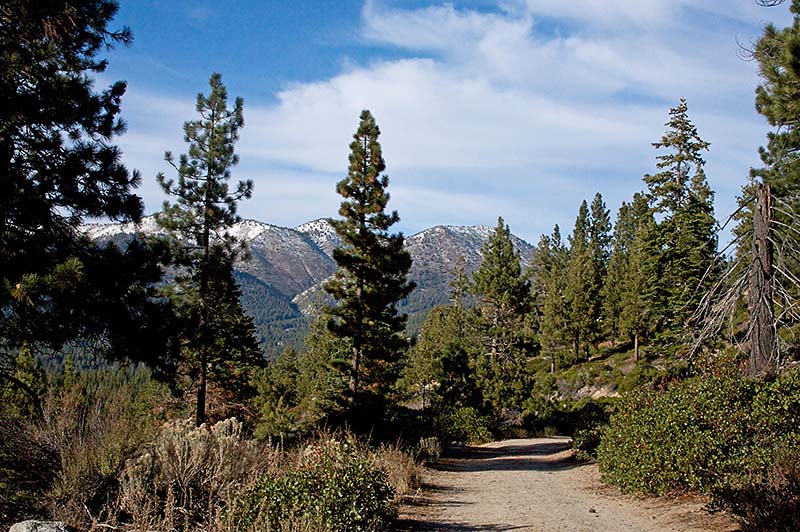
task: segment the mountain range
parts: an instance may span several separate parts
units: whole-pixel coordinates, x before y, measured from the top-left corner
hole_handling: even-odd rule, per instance
[[[234,265],[234,273],[242,291],[242,306],[253,318],[268,358],[275,358],[284,347],[301,345],[315,304],[328,304],[322,283],[337,270],[332,251],[342,243],[326,219],[319,219],[291,228],[281,227],[253,220],[244,220],[232,227],[229,232],[245,244],[250,256]],[[412,332],[418,330],[431,308],[447,302],[454,270],[461,264],[468,274],[480,267],[482,258],[481,249],[494,230],[488,226],[457,226],[439,225],[405,238],[405,243],[413,261],[409,276],[418,286],[399,306],[400,311],[409,314],[408,329]],[[158,234],[162,232],[152,216],[147,216],[138,225],[130,223],[84,224],[81,229],[95,241],[121,243],[139,234]],[[529,243],[512,235],[514,246],[519,253],[523,267],[528,266],[533,249]]]

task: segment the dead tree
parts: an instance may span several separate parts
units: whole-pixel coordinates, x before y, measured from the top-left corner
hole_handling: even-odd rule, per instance
[[[778,361],[776,339],[773,287],[773,244],[771,232],[773,217],[773,200],[769,185],[758,183],[756,192],[755,205],[753,212],[753,227],[751,265],[749,269],[749,291],[748,296],[749,320],[748,334],[750,347],[748,373],[752,376],[768,376],[775,373]]]

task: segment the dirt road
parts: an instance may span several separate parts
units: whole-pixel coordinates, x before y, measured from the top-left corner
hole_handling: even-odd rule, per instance
[[[709,513],[703,510],[703,502],[696,499],[642,499],[621,495],[601,483],[597,465],[579,463],[571,459],[568,438],[537,438],[498,442],[479,447],[466,447],[452,457],[445,459],[427,474],[426,486],[402,508],[400,529],[404,532],[482,532],[493,531],[570,532],[698,532],[702,531],[731,532],[738,530],[735,521],[726,515]]]

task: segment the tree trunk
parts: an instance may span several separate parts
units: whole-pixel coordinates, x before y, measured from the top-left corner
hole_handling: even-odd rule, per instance
[[[574,355],[576,362],[580,360],[580,336],[577,332],[574,336],[573,341],[573,347]]]
[[[750,376],[766,376],[776,372],[777,359],[774,324],[773,290],[772,283],[773,275],[771,231],[771,225],[773,217],[773,208],[771,192],[769,185],[758,184],[753,220],[752,257],[749,287],[749,310],[750,314],[749,333],[750,344],[749,371]]]
[[[637,363],[638,362],[640,358],[639,343],[639,334],[637,330],[634,334],[634,359]]]
[[[200,313],[198,332],[200,340],[199,345],[199,372],[196,409],[196,427],[202,425],[206,420],[207,369],[210,340],[208,321],[208,297],[210,269],[210,228],[211,204],[210,191],[206,191],[202,241],[203,253],[200,275],[200,291],[199,295]],[[207,185],[211,178],[207,175]]]
[[[205,346],[201,346],[200,365],[200,371],[198,379],[198,386],[196,408],[196,427],[202,425],[206,420],[206,404],[207,382],[207,362],[205,353],[206,349]]]
[[[360,346],[353,346],[353,353],[351,361],[351,373],[348,386],[351,393],[350,402],[354,401],[358,388],[358,380],[361,352]]]

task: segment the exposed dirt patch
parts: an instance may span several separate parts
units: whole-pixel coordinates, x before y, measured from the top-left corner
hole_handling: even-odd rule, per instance
[[[623,495],[601,483],[597,466],[573,461],[568,438],[536,438],[498,442],[479,447],[467,447],[444,459],[433,469],[427,470],[425,487],[401,508],[400,530],[404,532],[477,532],[481,531],[592,532],[634,531],[639,532],[733,532],[739,530],[735,519],[721,513],[711,514],[704,509],[705,501],[694,496],[677,499],[655,498],[639,498]]]

